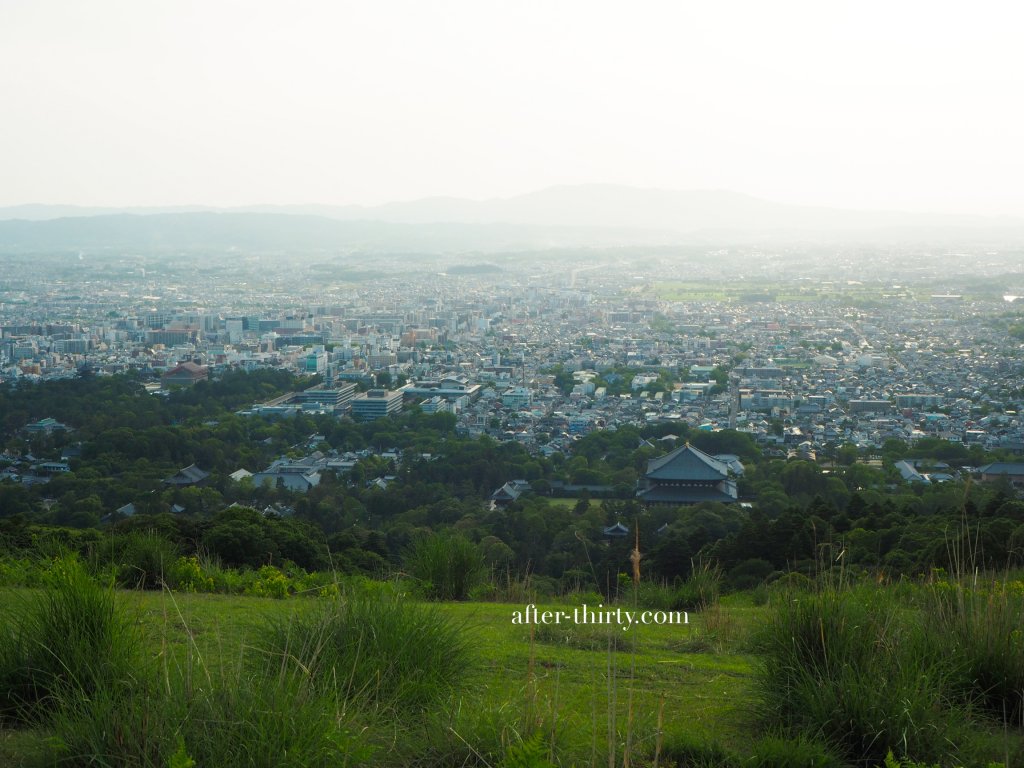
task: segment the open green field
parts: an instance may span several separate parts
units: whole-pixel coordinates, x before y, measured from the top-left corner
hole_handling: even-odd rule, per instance
[[[707,284],[664,282],[656,282],[653,286],[653,292],[659,298],[669,301],[727,301],[735,296],[724,287]]]
[[[548,502],[553,506],[559,506],[571,510],[579,503],[580,499],[578,498],[548,497]]]
[[[894,299],[910,297],[923,301],[929,300],[930,294],[926,288],[913,291],[905,289],[896,290],[876,285],[827,285],[819,283],[796,284],[792,283],[765,284],[709,283],[665,282],[654,282],[651,291],[657,298],[669,301],[689,302],[700,301],[737,302],[763,301],[786,302],[844,301],[849,302],[886,302]]]
[[[795,302],[838,301],[852,306],[877,307],[900,301],[933,302],[932,296],[950,293],[947,282],[916,282],[911,285],[852,284],[819,282],[746,284],[738,283],[659,281],[651,284],[647,290],[657,298],[668,301],[687,302],[749,302],[754,301]],[[988,278],[959,281],[953,293],[962,296],[962,301],[987,301],[1002,302],[1007,289],[1004,280]]]
[[[526,606],[486,603],[447,603],[437,607],[464,625],[474,660],[458,692],[427,725],[432,743],[424,746],[439,759],[447,748],[451,758],[434,764],[494,764],[484,756],[536,734],[557,765],[609,765],[609,752],[620,765],[627,754],[631,765],[650,765],[660,743],[680,733],[743,750],[756,730],[751,679],[755,659],[746,651],[748,632],[763,610],[736,598],[702,614],[690,614],[685,626],[589,626],[565,624],[535,627],[512,624],[513,612]],[[316,608],[317,598],[283,600],[249,597],[151,592],[119,592],[142,631],[146,656],[173,669],[192,668],[197,679],[231,680],[246,663],[254,634],[269,620],[296,618]],[[386,717],[364,722],[363,738],[372,748],[374,765],[406,765],[411,741],[424,735]],[[41,728],[0,729],[0,766],[44,765],[49,733]],[[30,593],[26,590],[0,590],[0,611]],[[539,608],[571,612],[575,605],[562,603]],[[390,745],[396,748],[394,763],[389,756]]]

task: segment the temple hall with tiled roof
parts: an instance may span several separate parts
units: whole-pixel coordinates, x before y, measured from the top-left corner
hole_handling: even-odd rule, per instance
[[[670,504],[674,505],[693,504],[708,501],[727,503],[735,502],[738,496],[735,475],[737,465],[742,468],[733,456],[719,458],[703,452],[688,443],[664,456],[649,460],[646,474],[638,481],[637,499],[646,504]],[[721,459],[728,458],[728,462]]]

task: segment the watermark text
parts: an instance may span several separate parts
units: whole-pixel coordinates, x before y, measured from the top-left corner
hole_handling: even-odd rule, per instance
[[[589,625],[619,625],[624,632],[635,624],[650,625],[685,625],[689,623],[687,611],[677,611],[647,610],[642,611],[622,608],[608,608],[599,603],[595,608],[584,604],[571,610],[563,609],[541,610],[537,605],[529,604],[524,609],[512,611],[512,625],[557,625],[566,624]]]

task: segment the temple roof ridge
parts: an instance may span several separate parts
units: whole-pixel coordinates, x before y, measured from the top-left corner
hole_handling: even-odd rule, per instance
[[[672,480],[717,481],[727,478],[729,474],[728,464],[687,443],[664,456],[649,461],[646,476],[651,479]]]

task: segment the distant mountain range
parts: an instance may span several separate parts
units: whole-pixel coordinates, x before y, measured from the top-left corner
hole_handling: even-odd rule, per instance
[[[532,227],[513,224],[472,224],[450,223],[413,224],[360,220],[349,221],[304,214],[221,212],[118,214],[69,217],[43,220],[0,220],[0,252],[83,251],[87,252],[232,250],[290,253],[304,252],[425,253],[499,252],[603,245],[609,247],[673,242],[677,235],[661,238],[645,232],[564,227]]]
[[[803,239],[920,240],[1000,239],[1024,242],[1024,219],[852,210],[782,204],[727,191],[670,191],[607,185],[555,186],[516,197],[476,201],[453,198],[431,198],[373,206],[256,206],[227,209],[182,206],[165,208],[93,208],[69,206],[31,205],[0,208],[0,249],[13,250],[95,248],[231,248],[453,251],[484,250],[488,251],[581,246],[664,245],[706,242]]]

